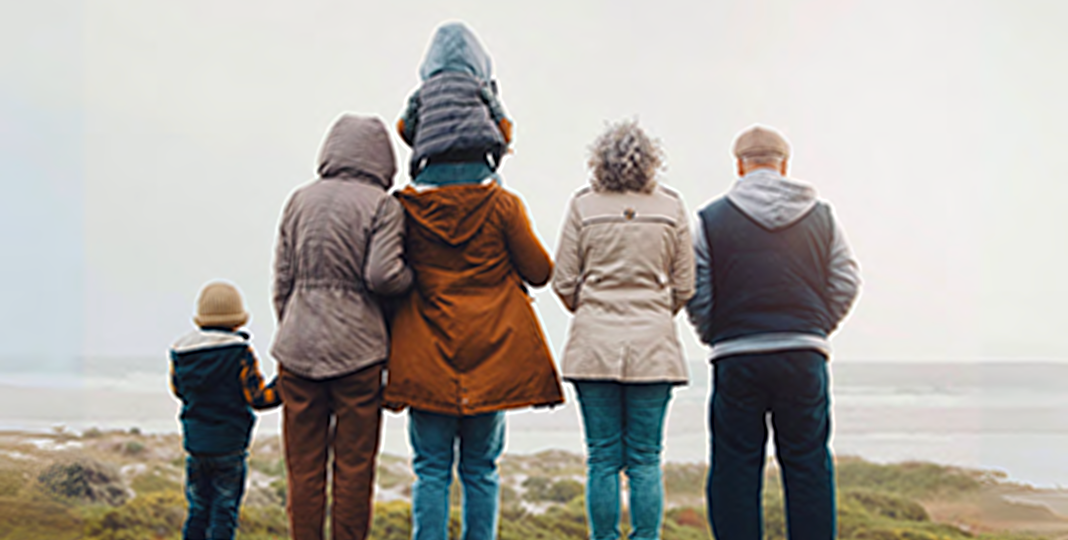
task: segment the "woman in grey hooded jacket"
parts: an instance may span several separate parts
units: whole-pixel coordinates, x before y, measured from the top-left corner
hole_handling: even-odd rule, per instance
[[[279,388],[288,405],[283,410],[290,532],[295,540],[321,540],[326,509],[327,456],[333,449],[333,480],[332,535],[334,540],[361,540],[367,537],[370,522],[375,460],[379,442],[382,369],[388,356],[389,337],[383,313],[376,297],[403,294],[411,285],[412,274],[403,257],[404,212],[397,200],[388,195],[396,169],[393,150],[384,124],[377,118],[344,114],[334,123],[323,145],[319,160],[318,179],[297,189],[286,203],[280,222],[274,266],[274,305],[279,324],[271,352],[280,365]]]

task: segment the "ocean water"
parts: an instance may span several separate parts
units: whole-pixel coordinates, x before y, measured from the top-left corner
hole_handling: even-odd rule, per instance
[[[1068,487],[1068,363],[1012,362],[853,362],[838,360],[831,363],[834,432],[831,445],[837,455],[853,455],[877,462],[926,461],[1003,471],[1011,479],[1042,487]],[[177,402],[168,392],[166,362],[160,359],[126,358],[88,358],[74,364],[0,361],[0,429],[52,430],[58,425],[73,430],[137,427],[148,432],[178,431]],[[707,403],[710,385],[709,368],[703,361],[690,362],[691,385],[676,389],[667,420],[664,455],[670,461],[699,462],[707,461]],[[507,453],[531,453],[551,448],[583,452],[582,429],[570,386],[567,404],[557,409],[509,412]],[[383,452],[408,455],[405,414],[385,413]],[[280,431],[278,411],[262,414],[256,430],[262,435]]]

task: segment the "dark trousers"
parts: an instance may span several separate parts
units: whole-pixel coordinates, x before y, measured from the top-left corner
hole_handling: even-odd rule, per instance
[[[710,405],[711,460],[706,494],[711,527],[717,540],[760,540],[763,533],[762,494],[768,416],[773,427],[776,456],[781,469],[785,501],[787,536],[790,540],[832,540],[836,533],[834,470],[828,443],[830,434],[829,389],[825,356],[816,351],[797,350],[762,354],[739,355],[718,359],[714,365],[714,385]]]
[[[183,540],[233,540],[237,526],[240,504],[244,491],[247,472],[246,459],[247,453],[241,452],[236,454],[221,456],[188,456],[186,462],[186,496],[188,503],[188,513],[183,529]]]
[[[290,533],[293,540],[322,540],[326,513],[326,488],[328,456],[333,455],[332,482],[331,535],[334,540],[364,540],[368,535],[371,518],[374,476],[381,421],[382,364],[378,364],[344,376],[321,380],[304,378],[279,367],[279,387],[284,400],[283,415],[283,431],[288,485],[287,508],[290,524]]]

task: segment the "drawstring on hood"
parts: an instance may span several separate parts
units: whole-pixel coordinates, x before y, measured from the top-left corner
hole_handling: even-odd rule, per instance
[[[811,184],[800,180],[784,177],[774,171],[767,169],[759,169],[738,180],[727,195],[728,199],[744,213],[765,228],[771,230],[782,229],[794,223],[806,215],[817,204],[817,191]]]
[[[447,71],[466,73],[488,84],[492,77],[492,60],[472,31],[459,21],[440,26],[435,33],[419,71],[420,78],[424,81],[439,73]]]
[[[364,177],[388,190],[392,187],[396,169],[394,152],[384,123],[378,117],[343,114],[332,126],[322,146],[319,158],[318,174],[323,178],[344,177]]]

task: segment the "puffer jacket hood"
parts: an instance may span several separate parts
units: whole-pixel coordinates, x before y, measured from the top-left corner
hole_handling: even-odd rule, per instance
[[[332,126],[321,148],[319,159],[318,174],[323,178],[364,176],[387,190],[392,187],[396,170],[395,155],[384,123],[378,117],[343,114]]]
[[[420,77],[424,81],[441,72],[448,71],[467,73],[482,81],[489,82],[492,77],[492,65],[491,58],[482,46],[473,32],[462,23],[454,22],[441,25],[435,33],[419,71]]]
[[[406,189],[399,192],[398,196],[410,220],[450,246],[458,246],[466,242],[482,229],[495,205],[493,200],[503,192],[494,184],[490,183],[483,186],[469,186],[465,189],[443,188],[435,188],[433,197],[420,196],[421,191],[414,189]]]
[[[736,182],[727,196],[730,201],[749,217],[767,229],[776,230],[789,226],[807,214],[817,203],[817,193],[815,187],[804,181],[781,176],[778,172],[768,169],[757,169]]]

